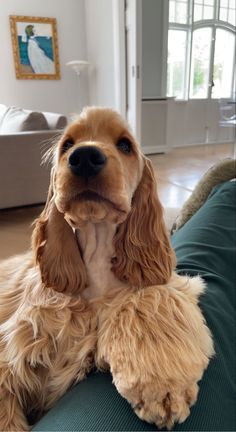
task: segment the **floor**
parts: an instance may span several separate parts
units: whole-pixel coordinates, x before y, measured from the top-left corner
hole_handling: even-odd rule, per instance
[[[162,203],[165,208],[180,208],[189,196],[197,183],[204,173],[213,165],[218,161],[226,157],[233,157],[233,144],[219,144],[215,145],[193,146],[186,148],[176,148],[167,154],[150,156],[154,166],[158,183],[158,192]],[[30,238],[32,230],[32,223],[42,210],[42,206],[36,206],[32,207],[22,208],[7,210],[0,210],[0,259],[25,251],[30,246]]]

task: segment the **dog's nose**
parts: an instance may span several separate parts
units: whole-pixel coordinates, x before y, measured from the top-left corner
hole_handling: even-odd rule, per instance
[[[98,149],[98,148],[94,146],[89,145],[87,146],[83,146],[74,150],[72,154],[69,156],[68,161],[69,166],[73,174],[86,178],[97,175],[104,167],[107,159],[103,152]]]

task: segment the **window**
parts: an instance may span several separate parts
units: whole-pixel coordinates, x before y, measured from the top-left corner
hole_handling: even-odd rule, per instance
[[[194,31],[193,34],[192,48],[191,65],[190,91],[190,98],[207,98],[208,94],[209,77],[210,63],[210,50],[211,44],[212,32],[211,28],[201,28]]]
[[[236,0],[169,0],[169,20],[168,43],[167,82],[167,96],[174,96],[178,99],[185,99],[189,98],[198,99],[206,98],[210,97],[215,98],[228,98],[232,97],[233,91],[234,67],[235,61],[235,32]]]
[[[220,0],[220,6],[219,15],[219,19],[222,21],[224,21],[234,26],[236,25],[236,4],[235,0]]]
[[[202,20],[211,19],[215,18],[214,17],[214,0],[196,0],[193,5],[194,7],[194,22]]]
[[[230,98],[233,85],[234,73],[234,61],[235,43],[235,39],[234,34],[224,29],[218,28],[217,27],[216,32],[215,48],[214,63],[213,77],[214,85],[212,91],[212,96],[215,98]]]
[[[168,38],[168,65],[167,72],[168,70],[167,81],[167,95],[171,95],[172,91],[175,94],[177,98],[183,99],[184,95],[185,75],[185,69],[186,47],[187,40],[186,36],[186,32],[181,30],[170,30]]]
[[[188,0],[170,0],[169,7],[169,17],[171,22],[180,23],[187,23],[188,17]]]

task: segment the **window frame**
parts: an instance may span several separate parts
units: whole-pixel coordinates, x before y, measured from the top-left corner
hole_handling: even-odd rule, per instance
[[[170,30],[179,30],[186,31],[187,44],[186,44],[184,76],[184,99],[177,99],[177,101],[196,100],[209,100],[213,99],[215,100],[220,99],[212,97],[212,93],[214,78],[213,74],[214,70],[215,47],[216,41],[216,32],[218,28],[231,32],[236,38],[236,27],[225,21],[220,20],[220,0],[215,0],[213,7],[214,7],[213,19],[203,19],[198,21],[194,21],[194,0],[188,0],[187,15],[187,24],[169,22],[169,14],[168,17],[168,24],[167,35]],[[193,34],[195,30],[207,27],[212,29],[212,36],[210,50],[210,58],[208,82],[207,98],[196,98],[190,97],[191,66],[192,50]],[[231,91],[231,95],[228,99],[232,98],[234,91],[234,73],[232,74]],[[234,60],[233,64],[235,64],[236,58],[236,48],[234,54]],[[167,84],[166,86],[166,95],[167,93]],[[236,47],[236,39],[235,41],[235,49]],[[169,8],[169,1],[168,3],[168,10]],[[167,38],[167,44],[168,42],[168,36]],[[167,63],[166,68],[167,70]]]

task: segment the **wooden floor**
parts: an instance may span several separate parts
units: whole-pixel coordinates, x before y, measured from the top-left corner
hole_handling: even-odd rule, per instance
[[[233,144],[218,144],[214,145],[195,146],[174,149],[168,154],[150,156],[154,166],[158,183],[158,192],[164,208],[180,208],[189,196],[197,183],[204,173],[213,165],[218,161],[227,157],[233,157]],[[9,210],[0,210],[0,259],[25,251],[30,245],[31,226],[32,222],[38,215],[42,209],[42,205],[33,207],[21,208]]]
[[[156,175],[158,183],[158,189],[160,198],[164,207],[182,207],[183,204],[190,195],[198,182],[205,172],[218,161],[228,157],[234,158],[234,144],[218,144],[214,145],[206,145],[178,148],[173,149],[169,154],[157,155],[151,156],[151,159],[155,168]]]

